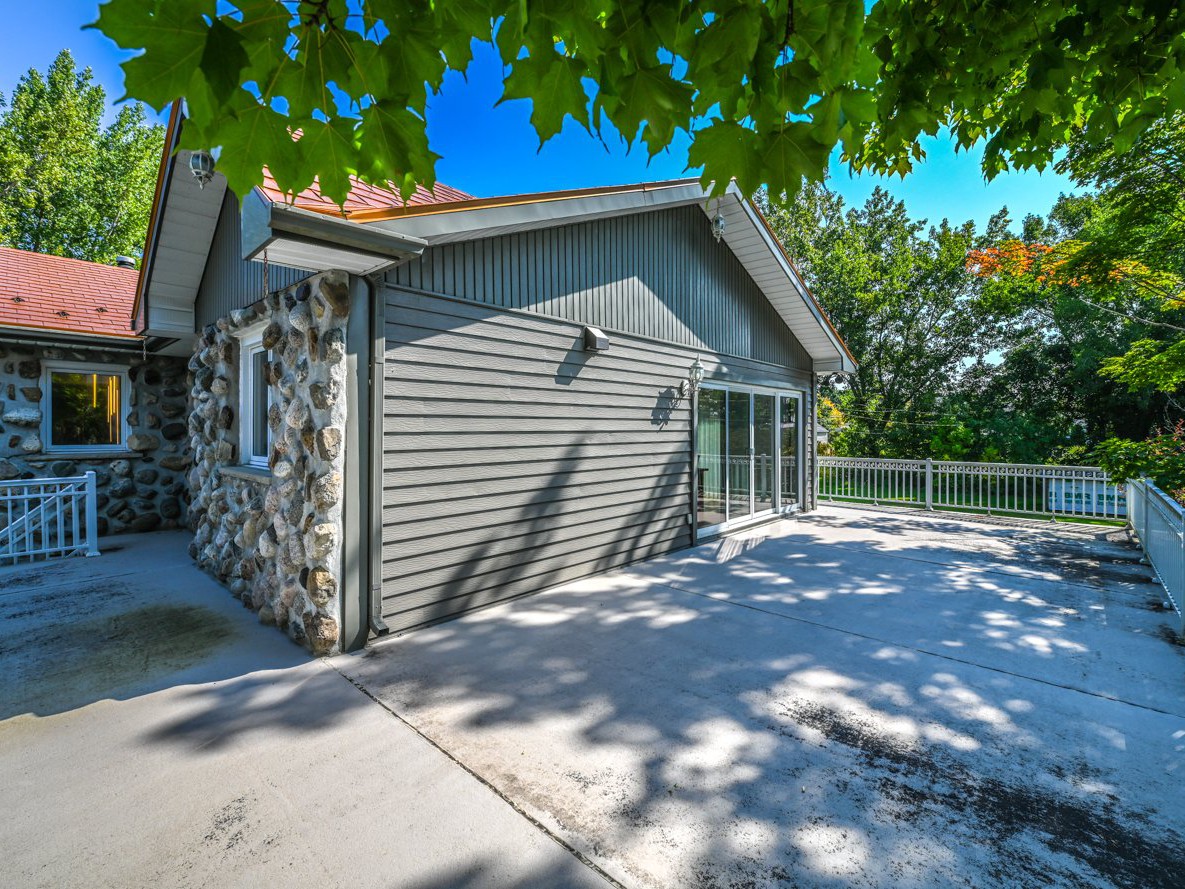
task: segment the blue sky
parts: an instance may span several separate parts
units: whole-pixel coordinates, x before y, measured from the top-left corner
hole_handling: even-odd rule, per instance
[[[649,181],[686,176],[686,139],[649,162],[641,147],[631,151],[612,139],[607,147],[570,121],[562,133],[537,152],[538,140],[528,122],[530,107],[525,101],[494,107],[500,92],[499,67],[492,50],[479,51],[467,77],[450,75],[441,94],[433,99],[430,115],[430,145],[442,157],[437,170],[439,180],[480,196]],[[979,151],[957,154],[947,139],[930,139],[925,145],[928,157],[905,180],[863,176],[851,178],[843,164],[833,163],[831,185],[850,201],[862,202],[878,183],[905,202],[912,216],[936,221],[945,217],[957,222],[972,218],[981,229],[990,215],[1005,204],[1017,222],[1027,213],[1046,214],[1060,193],[1074,190],[1072,182],[1051,172],[1011,172],[985,184],[979,169]],[[90,66],[113,100],[122,95],[121,52],[99,33],[81,29],[98,15],[96,0],[0,0],[5,27],[0,32],[0,91],[7,94],[30,66],[44,70],[61,48],[70,48],[79,64]]]

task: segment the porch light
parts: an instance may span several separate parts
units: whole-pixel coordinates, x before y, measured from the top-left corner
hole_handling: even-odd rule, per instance
[[[718,212],[712,220],[712,234],[717,242],[721,242],[724,236],[726,228],[726,219]]]
[[[692,392],[697,391],[704,378],[704,368],[697,355],[688,372],[688,382]]]
[[[211,153],[201,150],[191,152],[189,160],[189,167],[192,174],[197,180],[199,188],[203,188],[214,178],[215,161]]]

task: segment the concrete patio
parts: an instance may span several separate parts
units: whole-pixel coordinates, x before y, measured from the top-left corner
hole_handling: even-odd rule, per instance
[[[923,514],[830,508],[373,645],[365,654],[310,662],[190,566],[170,534],[127,539],[123,553],[0,575],[0,669],[0,772],[9,806],[0,834],[9,872],[28,885],[187,885],[530,886],[730,887],[735,886],[1178,886],[1185,869],[1185,650],[1171,642],[1159,591],[1121,530],[1019,523],[988,524]]]

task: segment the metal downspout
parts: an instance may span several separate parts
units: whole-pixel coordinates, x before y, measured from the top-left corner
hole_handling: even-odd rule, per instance
[[[370,424],[370,450],[366,482],[369,493],[369,533],[370,537],[368,575],[369,605],[369,625],[372,634],[377,637],[387,636],[391,630],[382,618],[382,567],[384,416],[385,352],[385,301],[381,284],[384,279],[382,273],[365,276],[370,300],[370,354],[368,380]]]

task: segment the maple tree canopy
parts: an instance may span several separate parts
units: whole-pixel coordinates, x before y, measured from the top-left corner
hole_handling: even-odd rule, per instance
[[[187,103],[182,147],[220,150],[218,166],[235,192],[243,196],[269,167],[281,188],[296,194],[318,177],[323,194],[342,202],[353,174],[373,184],[393,183],[408,197],[416,184],[433,185],[435,160],[425,132],[429,96],[440,88],[447,70],[465,71],[476,40],[493,43],[504,64],[503,100],[533,100],[531,120],[542,144],[558,133],[569,116],[593,133],[617,132],[653,155],[665,149],[681,129],[691,135],[690,164],[719,189],[732,177],[748,195],[765,184],[775,193],[797,191],[804,178],[820,179],[836,146],[852,169],[905,174],[924,155],[918,139],[948,127],[961,148],[985,142],[983,170],[987,178],[1012,167],[1044,167],[1076,131],[1124,150],[1151,122],[1185,107],[1185,7],[1176,0],[925,0],[878,0],[867,13],[863,0],[704,0],[654,2],[585,0],[108,0],[94,25],[123,48],[143,51],[123,64],[127,94],[159,110],[180,97]]]

